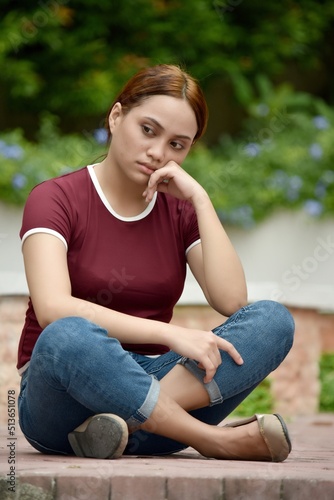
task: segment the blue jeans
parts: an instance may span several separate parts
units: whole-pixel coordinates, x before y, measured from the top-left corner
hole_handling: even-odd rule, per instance
[[[183,357],[172,351],[155,358],[125,351],[118,340],[108,336],[106,330],[82,318],[70,317],[55,321],[44,329],[35,345],[29,367],[22,377],[21,390],[18,403],[21,429],[32,446],[43,453],[54,454],[74,454],[66,436],[89,417],[99,413],[114,413],[123,418],[132,432],[124,454],[147,455],[169,454],[184,449],[186,445],[164,437],[135,429],[149,417],[159,397],[159,382],[177,363],[181,363],[203,382],[204,373],[194,361]],[[222,361],[211,383],[204,385],[210,397],[210,406],[189,412],[196,418],[209,424],[217,425],[234,410],[261,381],[282,362],[292,346],[294,327],[292,316],[283,305],[270,301],[260,301],[240,309],[222,324],[213,330],[215,334],[231,342],[245,359],[242,366],[237,365],[226,352],[221,351]]]

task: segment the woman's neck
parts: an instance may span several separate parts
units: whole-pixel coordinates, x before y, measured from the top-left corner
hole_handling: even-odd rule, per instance
[[[109,203],[116,213],[124,217],[130,217],[135,216],[143,212],[147,206],[147,204],[142,195],[146,187],[139,185],[132,182],[123,175],[118,174],[107,158],[95,166],[94,170],[99,183],[102,190]]]

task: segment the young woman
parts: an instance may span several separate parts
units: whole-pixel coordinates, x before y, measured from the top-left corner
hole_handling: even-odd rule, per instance
[[[116,458],[123,454],[169,454],[191,446],[208,458],[281,461],[288,456],[291,446],[285,423],[279,415],[258,415],[228,426],[218,426],[263,379],[282,362],[292,345],[294,326],[291,315],[284,306],[269,300],[248,305],[245,279],[241,263],[218,218],[207,193],[181,166],[192,146],[204,133],[207,121],[207,107],[201,90],[193,78],[175,66],[160,65],[140,71],[129,81],[111,107],[106,121],[111,140],[107,156],[102,162],[40,184],[31,193],[26,204],[21,232],[26,273],[31,298],[19,347],[18,365],[22,378],[19,402],[20,425],[28,441],[40,452],[102,458]],[[174,307],[183,290],[187,263],[211,306],[229,319],[211,332],[170,325]]]

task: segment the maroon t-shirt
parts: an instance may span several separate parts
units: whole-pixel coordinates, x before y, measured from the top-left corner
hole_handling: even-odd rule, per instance
[[[73,296],[134,316],[166,322],[171,320],[174,307],[183,290],[186,271],[186,252],[200,240],[196,215],[190,202],[178,200],[164,193],[156,193],[144,212],[134,217],[122,217],[112,209],[102,191],[95,174],[93,165],[62,176],[43,182],[33,189],[26,203],[20,235],[23,241],[32,234],[37,232],[50,233],[61,239],[66,247],[69,272]],[[20,341],[17,367],[22,370],[27,364],[36,341],[42,330],[37,320],[30,300]],[[125,349],[144,354],[159,354],[169,350],[166,346],[151,344],[123,344]]]

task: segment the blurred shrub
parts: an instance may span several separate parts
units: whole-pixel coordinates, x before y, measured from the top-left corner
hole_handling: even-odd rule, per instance
[[[249,108],[249,116],[242,133],[238,138],[222,136],[219,146],[209,151],[200,145],[196,147],[192,156],[187,159],[184,165],[207,190],[223,222],[249,227],[279,208],[292,208],[303,209],[310,215],[316,217],[334,214],[334,110],[321,101],[307,94],[293,92],[291,88],[285,85],[275,90],[264,77],[259,84],[259,99],[253,102]]]
[[[334,353],[327,353],[322,356],[320,364],[320,375],[321,389],[319,409],[320,412],[334,412]]]
[[[164,62],[184,65],[206,88],[211,80],[222,76],[231,82],[236,99],[244,106],[253,100],[253,82],[257,75],[264,72],[271,78],[289,78],[289,68],[295,74],[306,72],[321,74],[324,82],[322,89],[329,100],[334,98],[330,84],[333,75],[332,54],[334,7],[332,0],[284,0],[280,1],[206,0],[127,0],[120,2],[81,0],[48,0],[16,2],[12,0],[2,0],[0,26],[0,85],[5,105],[4,109],[10,118],[12,111],[38,114],[45,110],[62,117],[62,123],[67,123],[70,117],[75,122],[78,117],[98,116],[105,113],[116,91],[135,71],[144,66]]]
[[[182,166],[201,183],[209,194],[222,221],[230,224],[249,228],[279,208],[293,208],[305,210],[310,216],[334,215],[334,111],[322,101],[307,94],[293,92],[288,86],[274,90],[265,79],[259,85],[259,99],[251,104],[242,135],[237,138],[223,136],[218,147],[210,149],[202,144],[196,145]],[[0,134],[0,159],[1,163],[0,200],[11,203],[23,203],[32,187],[43,180],[94,162],[107,151],[106,132],[102,129],[75,135],[63,135],[58,131],[55,117],[44,115],[36,144],[27,141],[20,130]]]
[[[256,413],[272,413],[274,406],[274,401],[271,392],[270,376],[259,384],[256,388],[234,411],[231,415],[231,417],[238,416],[250,416]],[[319,412],[334,412],[334,353],[323,353],[320,359],[319,368],[319,376],[321,389],[320,393],[319,408]]]
[[[274,405],[274,401],[271,392],[271,385],[270,378],[267,378],[262,381],[248,397],[231,413],[230,417],[238,416],[245,417],[249,417],[255,414],[261,414],[272,413]]]
[[[92,132],[79,135],[61,135],[56,126],[56,119],[49,115],[44,115],[38,137],[38,142],[28,142],[19,129],[6,133],[0,134],[0,167],[1,171],[0,182],[0,200],[12,204],[23,204],[32,188],[37,184],[45,180],[73,170],[93,162],[106,152],[106,132],[102,129],[98,129]]]

